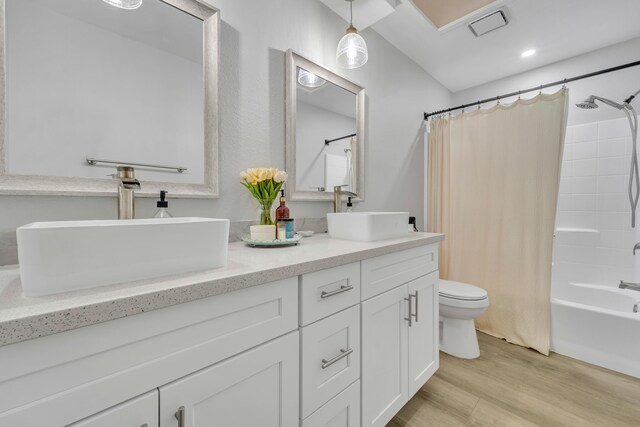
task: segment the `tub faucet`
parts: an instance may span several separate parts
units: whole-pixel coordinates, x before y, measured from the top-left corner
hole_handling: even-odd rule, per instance
[[[342,204],[342,196],[345,195],[353,197],[357,197],[357,194],[349,191],[342,190],[342,187],[347,186],[347,185],[334,186],[334,204],[333,202],[334,213],[341,213],[342,211],[341,202]]]
[[[628,289],[638,291],[640,291],[640,283],[636,283],[626,282],[622,280],[621,279],[619,286],[620,289]]]
[[[117,166],[117,174],[112,175],[118,182],[118,219],[135,219],[135,198],[134,191],[141,188],[140,182],[134,177],[134,168],[127,166]]]
[[[635,255],[637,250],[640,249],[640,242],[636,243],[633,249],[633,254]]]

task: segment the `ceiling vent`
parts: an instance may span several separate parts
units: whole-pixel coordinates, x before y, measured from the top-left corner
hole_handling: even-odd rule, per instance
[[[485,34],[502,27],[506,26],[508,23],[508,19],[506,15],[504,10],[500,9],[483,16],[475,20],[468,24],[469,28],[477,38]]]

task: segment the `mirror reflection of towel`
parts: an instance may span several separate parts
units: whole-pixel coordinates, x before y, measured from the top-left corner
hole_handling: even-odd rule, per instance
[[[332,192],[334,187],[340,185],[349,185],[349,171],[347,159],[345,156],[330,154],[325,154],[325,191]],[[345,190],[350,191],[352,190],[348,187],[344,187]]]
[[[358,185],[357,176],[357,167],[358,149],[358,145],[356,137],[351,138],[350,144],[351,150],[351,178],[349,191],[351,191],[357,194],[360,190]]]

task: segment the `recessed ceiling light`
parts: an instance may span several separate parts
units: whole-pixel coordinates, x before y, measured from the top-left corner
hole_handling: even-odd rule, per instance
[[[521,57],[524,58],[526,58],[532,56],[536,53],[536,50],[534,49],[530,49],[521,53]]]

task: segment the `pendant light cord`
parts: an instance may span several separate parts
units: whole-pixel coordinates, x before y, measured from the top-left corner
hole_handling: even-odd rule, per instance
[[[353,13],[352,8],[353,10],[353,0],[350,0],[350,26],[354,25],[353,24],[352,19]]]

